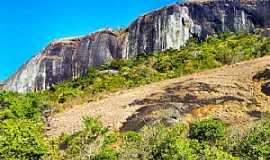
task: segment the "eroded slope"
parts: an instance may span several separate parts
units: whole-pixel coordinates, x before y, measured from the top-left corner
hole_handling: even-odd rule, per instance
[[[125,131],[126,130],[137,130],[146,124],[152,124],[161,121],[168,123],[183,122],[188,123],[194,120],[209,117],[218,118],[230,124],[242,126],[250,122],[261,118],[268,115],[269,97],[261,92],[263,81],[253,79],[256,74],[263,71],[270,66],[270,56],[250,61],[244,62],[192,75],[151,84],[146,86],[128,90],[114,94],[106,98],[96,102],[92,102],[81,106],[76,107],[64,113],[57,114],[52,118],[50,131],[48,129],[48,135],[59,135],[64,132],[72,133],[82,129],[82,118],[88,116],[99,117],[103,123],[113,129]]]

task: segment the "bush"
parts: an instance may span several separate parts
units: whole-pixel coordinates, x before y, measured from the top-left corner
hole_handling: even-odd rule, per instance
[[[149,159],[153,159],[153,160],[157,159],[168,160],[189,159],[194,160],[192,159],[197,159],[197,155],[194,154],[189,140],[185,138],[185,133],[186,127],[183,125],[176,125],[169,128],[165,129],[162,131],[157,133],[157,137],[156,142],[153,142],[153,148],[151,149]]]
[[[101,145],[105,146],[116,143],[118,139],[118,137],[116,133],[112,132],[109,132],[105,134],[104,137],[103,144]]]
[[[241,138],[237,141],[237,145],[232,149],[235,155],[237,155],[242,157],[245,159],[255,160],[264,159],[269,159],[270,155],[270,122],[268,121],[269,122],[265,122],[252,129],[242,138]]]
[[[200,141],[207,141],[212,142],[224,137],[225,135],[225,124],[222,122],[218,120],[210,119],[208,119],[204,120],[198,121],[190,125],[189,137],[192,139],[196,139]]]
[[[133,141],[134,142],[142,140],[141,139],[141,137],[139,133],[133,131],[129,131],[123,134],[123,140],[126,142],[132,142]]]
[[[84,131],[87,132],[88,135],[92,137],[97,137],[98,135],[102,135],[106,133],[108,130],[108,129],[104,127],[102,123],[96,119],[95,119],[91,117],[85,117],[83,120],[85,128]]]
[[[221,160],[226,159],[231,160],[235,160],[239,159],[228,152],[224,151],[219,145],[211,146],[205,142],[200,142],[197,140],[189,139],[187,136],[187,131],[185,125],[176,125],[169,127],[160,126],[154,127],[146,127],[139,133],[130,132],[126,133],[124,137],[136,137],[134,138],[124,138],[124,144],[121,148],[122,151],[120,155],[120,159],[138,159],[169,160],[188,159],[192,160],[201,159],[212,160],[216,159]]]
[[[40,113],[44,106],[41,102],[39,98],[33,94],[29,94],[23,95],[15,93],[7,92],[0,92],[0,101],[1,105],[0,110],[0,120],[11,119],[21,119],[19,118],[29,119],[40,120]]]
[[[19,159],[25,160],[23,159],[39,160],[41,159],[48,154],[47,146],[43,137],[42,129],[42,125],[30,120],[7,120],[0,122],[0,159]]]
[[[110,144],[116,143],[118,138],[116,134],[112,132],[108,132],[108,129],[102,125],[102,123],[96,119],[90,117],[86,117],[85,119],[84,117],[84,129],[71,136],[66,135],[62,136],[62,142],[60,142],[61,146],[64,146],[65,153],[64,157],[67,159],[86,159],[90,157],[92,158],[90,159],[102,160],[108,158],[114,159],[116,158],[118,154],[114,149],[110,148]]]
[[[215,147],[211,147],[207,146],[203,151],[203,155],[202,153],[200,159],[213,160],[240,160],[240,158],[236,157],[231,154],[224,151]]]
[[[118,159],[118,155],[119,155],[116,151],[110,148],[103,148],[103,149],[91,159],[96,160],[116,160]]]
[[[150,159],[154,160],[158,159],[163,160],[178,160],[180,159],[193,160],[198,158],[196,154],[193,153],[193,149],[191,148],[190,141],[187,139],[182,138],[184,137],[173,137],[167,136],[161,141],[163,142],[159,144],[152,150]]]
[[[176,126],[168,127],[161,126],[153,127],[145,127],[141,133],[128,132],[123,135],[124,139],[123,145],[121,146],[121,150],[120,159],[178,159],[184,158],[191,159],[197,156],[192,154],[192,149],[188,146],[190,146],[189,141],[185,138],[185,134],[186,128],[184,125],[174,125]]]

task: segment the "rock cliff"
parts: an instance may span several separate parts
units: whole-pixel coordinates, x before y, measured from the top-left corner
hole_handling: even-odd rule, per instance
[[[152,12],[142,16],[137,19],[126,29],[116,31],[110,30],[103,30],[83,37],[63,39],[52,42],[43,50],[24,65],[12,76],[7,80],[4,89],[20,92],[42,90],[46,89],[52,85],[68,79],[74,78],[85,75],[88,67],[99,67],[107,61],[124,58],[131,58],[143,53],[148,53],[165,50],[171,48],[178,49],[186,43],[192,36],[202,40],[208,36],[218,33],[227,31],[234,32],[239,32],[243,31],[254,32],[256,28],[270,28],[270,0],[218,0],[216,1],[195,1],[176,4],[171,5]]]
[[[5,84],[5,82],[4,81],[0,81],[0,90],[2,90]]]

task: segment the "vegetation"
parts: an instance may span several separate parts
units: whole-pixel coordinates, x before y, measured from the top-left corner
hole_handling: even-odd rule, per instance
[[[0,159],[31,159],[36,160],[40,159],[45,156],[48,152],[46,144],[43,136],[42,135],[42,125],[35,122],[31,120],[6,120],[0,123]]]
[[[234,151],[236,155],[244,158],[245,159],[251,159],[249,160],[258,159],[269,159],[270,155],[270,122],[263,122],[263,123],[252,129],[249,133],[239,140],[238,141],[237,145],[234,147],[235,151]]]
[[[263,122],[256,127],[247,132],[244,136],[239,136],[233,138],[225,134],[223,138],[219,138],[214,141],[206,134],[201,134],[200,139],[190,138],[189,134],[194,130],[201,130],[201,126],[206,126],[210,125],[217,126],[223,126],[226,130],[226,126],[221,121],[217,120],[209,119],[195,122],[190,125],[190,130],[187,125],[178,124],[168,127],[166,127],[161,124],[159,126],[151,127],[146,126],[139,132],[128,132],[124,133],[112,132],[103,127],[99,121],[91,118],[87,118],[89,123],[85,123],[85,129],[74,135],[64,135],[59,138],[61,142],[59,146],[66,146],[61,148],[64,159],[79,159],[108,160],[124,160],[128,159],[135,160],[180,160],[178,159],[197,160],[203,159],[210,160],[222,160],[226,159],[231,160],[250,159],[254,160],[269,159],[269,142],[270,138],[269,133],[270,122]],[[216,133],[220,131],[220,127],[215,127],[210,130]],[[259,133],[255,131],[259,129]],[[88,132],[91,130],[95,132]],[[201,139],[205,141],[200,141]]]
[[[63,135],[63,136],[59,138],[62,139],[61,144],[62,142],[61,146],[65,146],[61,149],[63,149],[67,152],[63,155],[64,159],[89,159],[116,159],[117,155],[115,151],[108,147],[108,146],[117,141],[117,137],[115,133],[111,132],[106,128],[98,121],[96,119],[90,118],[85,118],[84,121],[85,129],[75,134],[70,136],[66,135]]]
[[[41,99],[36,96],[35,94],[31,93],[24,95],[15,93],[7,92],[0,92],[0,119],[1,121],[11,119],[31,119],[33,120],[40,121],[40,115],[41,111],[45,106],[45,105],[41,103]]]
[[[224,137],[225,133],[225,124],[219,121],[215,120],[208,119],[206,120],[202,120],[204,121],[197,122],[191,125],[189,136],[192,139],[196,139],[199,141],[215,141]]]
[[[269,159],[270,155],[270,122],[265,122],[249,131],[243,136],[232,137],[228,136],[227,130],[227,126],[218,120],[209,119],[195,122],[189,126],[181,124],[169,127],[166,127],[162,125],[154,127],[146,127],[140,132],[133,132],[121,133],[110,131],[97,120],[92,118],[85,118],[84,121],[85,128],[73,135],[63,135],[52,139],[45,136],[45,129],[42,116],[43,111],[48,109],[55,108],[60,111],[71,104],[76,103],[76,100],[83,101],[90,101],[99,98],[110,92],[115,92],[120,90],[148,84],[152,82],[168,79],[221,66],[255,58],[261,57],[270,53],[270,39],[259,35],[243,33],[235,34],[226,33],[221,35],[209,37],[205,41],[200,43],[195,40],[190,40],[187,45],[179,50],[172,49],[162,52],[147,55],[143,53],[135,59],[129,60],[118,60],[107,63],[99,69],[90,68],[86,76],[59,84],[52,87],[49,90],[37,93],[20,94],[7,92],[0,92],[0,159],[16,160],[39,159],[85,159],[104,160],[108,159],[112,160],[117,159],[158,159],[162,160],[187,159],[261,159]]]
[[[15,93],[6,92],[2,92],[0,95],[0,159],[6,159],[15,160],[40,159],[48,155],[49,154],[48,147],[45,141],[44,133],[44,129],[40,114],[42,109],[44,106],[41,102],[38,97],[33,94],[29,94],[23,95]]]

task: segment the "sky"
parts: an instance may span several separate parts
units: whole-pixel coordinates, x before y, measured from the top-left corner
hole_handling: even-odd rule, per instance
[[[46,46],[50,41],[61,38],[85,35],[103,28],[109,27],[112,28],[118,28],[127,26],[140,15],[161,7],[177,2],[178,0],[2,0],[0,7],[0,56],[0,80],[6,80],[11,74],[15,73],[17,69]]]

